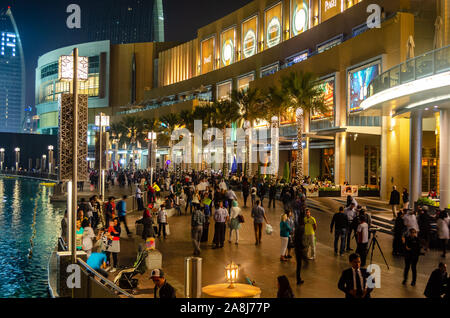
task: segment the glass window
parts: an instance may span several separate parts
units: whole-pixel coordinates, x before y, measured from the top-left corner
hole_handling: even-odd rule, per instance
[[[364,156],[364,160],[365,182],[366,185],[379,185],[380,169],[381,158],[380,157],[380,150],[379,146],[365,146]]]
[[[266,76],[271,75],[275,73],[279,70],[279,67],[278,62],[277,64],[269,66],[262,68],[261,67],[260,76],[261,78]]]
[[[282,41],[282,29],[283,31],[282,24],[282,1],[269,9],[265,13],[265,47],[270,48],[278,44]]]
[[[254,17],[247,20],[242,23],[242,33],[241,37],[242,41],[241,48],[242,46],[242,59],[252,56],[257,53],[258,49],[258,16],[254,16]]]
[[[250,82],[254,80],[254,75],[252,72],[252,74],[241,77],[238,80],[238,90],[247,90],[249,87]]]
[[[231,80],[226,82],[218,84],[217,85],[217,98],[216,98],[218,101],[226,99],[229,99],[231,94],[232,88],[232,82]]]

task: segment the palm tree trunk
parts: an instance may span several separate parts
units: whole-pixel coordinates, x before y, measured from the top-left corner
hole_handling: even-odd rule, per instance
[[[271,149],[271,175],[272,179],[271,181],[272,183],[276,182],[277,178],[278,178],[279,162],[278,155],[279,157],[279,122],[280,124],[279,118],[281,117],[274,117],[272,118],[271,127],[271,144],[272,142]]]
[[[223,170],[222,168],[224,178],[228,177],[228,164],[226,158],[227,160],[227,151],[226,128],[224,128],[222,129],[223,147]]]
[[[300,107],[296,112],[297,132],[297,147],[296,170],[296,182],[299,187],[303,182],[304,177],[303,172],[303,133],[304,119],[304,115],[303,111]]]
[[[245,164],[245,175],[247,178],[251,178],[252,174],[251,163],[250,161],[252,148],[251,141],[252,141],[251,137],[252,131],[252,126],[251,122],[248,122],[244,125],[247,127],[248,131],[246,131],[245,139],[246,145]]]

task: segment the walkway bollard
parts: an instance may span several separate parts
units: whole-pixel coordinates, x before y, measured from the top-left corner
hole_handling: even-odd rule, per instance
[[[202,258],[196,257],[185,257],[185,298],[201,298],[202,288]]]

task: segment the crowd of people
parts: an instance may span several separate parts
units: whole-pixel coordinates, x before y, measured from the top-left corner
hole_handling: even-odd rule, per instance
[[[306,189],[301,185],[256,177],[248,178],[244,176],[225,179],[220,172],[207,175],[203,172],[178,173],[170,173],[166,170],[157,171],[152,176],[146,171],[110,171],[106,173],[107,184],[134,189],[138,210],[142,212],[142,218],[135,223],[142,224],[141,236],[143,240],[153,237],[166,239],[169,233],[168,222],[168,211],[174,209],[178,215],[191,215],[191,236],[194,257],[202,254],[202,244],[211,241],[213,250],[223,248],[227,239],[229,243],[239,244],[241,225],[245,222],[243,208],[250,208],[256,246],[262,245],[263,229],[265,223],[265,232],[270,235],[273,231],[273,227],[268,220],[264,204],[267,197],[266,209],[275,209],[275,201],[280,199],[283,209],[279,224],[280,242],[280,262],[288,262],[295,254],[297,285],[302,284],[301,271],[303,261],[316,260],[316,231],[319,225],[306,205]],[[348,297],[366,298],[370,296],[371,291],[366,287],[368,274],[363,270],[367,262],[368,247],[373,230],[371,217],[366,208],[358,204],[355,198],[348,196],[347,203],[333,216],[330,226],[330,232],[334,234],[334,251],[336,256],[349,254],[349,261],[353,269],[343,273],[338,286]],[[92,196],[88,202],[82,198],[79,206],[77,222],[77,248],[84,250],[90,255],[95,246],[95,241],[100,241],[99,248],[105,255],[105,266],[97,264],[104,273],[117,271],[121,227],[130,235],[126,217],[127,209],[126,205],[127,197],[123,196],[118,202],[111,196],[105,203],[97,196]],[[398,212],[393,208],[395,215],[393,255],[403,255],[405,259],[404,285],[411,269],[413,275],[411,285],[415,286],[417,275],[417,264],[419,256],[429,249],[430,235],[430,217],[425,208],[419,208],[418,217],[409,209],[407,192],[405,188],[402,198],[405,203],[402,210]],[[444,210],[437,214],[438,234],[445,258],[448,236],[449,218]],[[279,293],[282,297],[294,296],[284,277],[278,277],[278,283],[281,289]],[[98,185],[98,173],[91,171],[91,189]],[[394,193],[389,204],[398,206],[401,195]],[[242,191],[243,204],[242,209],[235,191]],[[212,222],[214,227],[213,237],[209,237],[209,229]],[[446,278],[441,280],[443,291],[446,284]],[[362,280],[350,278],[357,274]],[[144,196],[147,196],[147,206],[144,206]],[[437,281],[435,272],[433,280]],[[354,254],[352,246],[356,249]],[[349,285],[353,284],[350,291]]]

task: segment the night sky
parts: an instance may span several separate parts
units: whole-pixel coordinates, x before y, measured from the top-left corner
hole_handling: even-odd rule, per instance
[[[0,8],[10,5],[18,27],[24,51],[26,66],[26,104],[35,106],[34,93],[35,69],[38,57],[54,49],[87,41],[87,32],[83,30],[83,18],[89,8],[89,3],[95,1],[104,2],[107,10],[108,0],[0,0]],[[187,41],[195,38],[197,29],[214,21],[228,14],[252,1],[250,0],[163,0],[165,19],[165,41]],[[80,5],[82,14],[81,23],[81,29],[67,29],[66,20],[69,14],[66,13],[66,7],[72,3]]]

